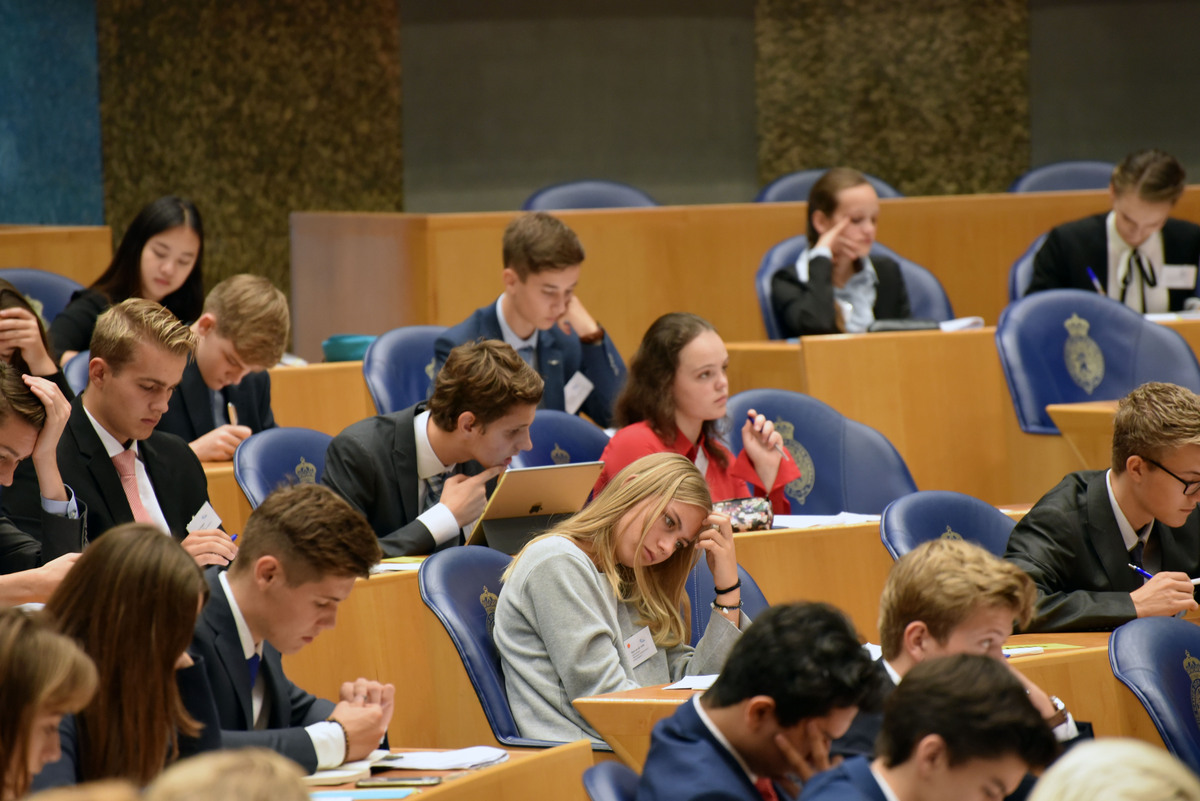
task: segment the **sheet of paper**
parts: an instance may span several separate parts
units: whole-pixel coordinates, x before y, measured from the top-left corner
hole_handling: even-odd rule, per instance
[[[208,501],[205,501],[187,525],[186,529],[188,533],[205,530],[211,530],[219,528],[222,521]]]
[[[774,515],[773,528],[807,528],[821,526],[848,525],[875,522],[879,522],[880,515],[866,515],[846,512],[842,512],[835,515]]]
[[[377,762],[375,766],[397,769],[426,770],[461,770],[499,763],[508,759],[507,752],[499,748],[488,746],[476,746],[467,748],[445,751],[413,752],[393,754]]]
[[[564,387],[564,410],[570,414],[575,414],[594,388],[594,383],[580,372],[578,370],[568,381]]]
[[[411,788],[398,788],[355,789],[351,790],[342,789],[310,792],[310,797],[322,801],[372,801],[384,799],[404,799],[416,791]]]
[[[303,778],[304,782],[310,786],[332,785],[346,783],[369,777],[371,766],[388,755],[388,751],[381,749],[375,749],[366,759],[345,763],[339,767],[323,770],[319,770]]]
[[[371,574],[389,573],[396,572],[414,572],[419,570],[422,562],[392,563],[384,561],[373,566],[370,571]]]
[[[679,681],[667,686],[665,689],[672,690],[706,690],[710,688],[717,678],[716,674],[704,675],[686,676]]]
[[[1009,657],[1029,655],[1040,654],[1044,653],[1045,649],[1040,646],[1021,646],[1007,647],[1001,648],[1004,656]]]
[[[984,327],[984,318],[977,316],[970,316],[957,318],[951,320],[939,322],[939,328],[943,331],[950,332],[977,329]]]

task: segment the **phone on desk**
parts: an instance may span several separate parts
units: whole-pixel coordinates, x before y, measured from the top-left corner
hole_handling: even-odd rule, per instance
[[[414,777],[398,776],[378,776],[360,780],[354,785],[358,788],[418,787],[433,786],[442,783],[442,776],[418,776]]]

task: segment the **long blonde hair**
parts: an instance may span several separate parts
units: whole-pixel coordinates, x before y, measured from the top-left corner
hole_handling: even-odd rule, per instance
[[[711,492],[703,476],[691,461],[676,453],[659,453],[643,457],[624,468],[586,508],[528,544],[553,536],[566,537],[588,553],[610,583],[614,594],[622,601],[633,604],[638,614],[638,622],[649,627],[655,644],[660,647],[671,647],[690,639],[686,617],[690,611],[684,585],[698,555],[693,541],[659,564],[628,567],[617,562],[616,549],[622,521],[641,504],[649,502],[642,523],[639,551],[649,530],[672,500],[701,508],[707,517],[712,508]],[[507,581],[524,552],[523,548],[503,574],[502,580]]]

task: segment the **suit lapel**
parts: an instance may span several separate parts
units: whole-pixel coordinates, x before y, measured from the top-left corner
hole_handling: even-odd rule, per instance
[[[214,418],[210,391],[204,383],[199,369],[193,357],[189,357],[189,362],[183,374],[180,385],[171,402],[179,402],[192,428],[193,438],[213,428]]]
[[[214,570],[210,579],[210,598],[204,610],[204,617],[216,652],[240,706],[247,730],[254,728],[251,693],[247,663],[237,631],[237,626],[226,596]]]
[[[1128,568],[1129,558],[1109,498],[1106,480],[1106,471],[1099,471],[1088,483],[1086,493],[1086,527],[1089,542],[1106,574],[1111,587],[1125,591],[1135,591],[1142,581]]]
[[[261,667],[264,680],[264,695],[270,698],[270,707],[267,727],[271,729],[287,728],[291,726],[291,708],[287,690],[287,683],[284,679],[280,653],[268,643],[264,643]]]
[[[400,498],[405,520],[415,520],[419,514],[419,483],[414,426],[415,416],[425,410],[423,402],[397,416],[393,452],[393,458],[395,469],[395,475],[413,479],[401,481],[400,489]]]
[[[165,461],[152,435],[150,439],[139,441],[139,451],[156,498],[172,535],[177,539],[181,539],[187,535],[186,526],[198,509],[185,509],[170,496],[168,475],[170,467]]]
[[[96,487],[98,498],[88,500],[89,505],[97,500],[102,504],[109,520],[114,524],[133,521],[133,514],[116,469],[102,442],[92,425],[82,404],[82,395],[73,401],[72,412],[68,422],[68,427],[73,443]],[[104,532],[98,529],[91,536],[98,536]]]

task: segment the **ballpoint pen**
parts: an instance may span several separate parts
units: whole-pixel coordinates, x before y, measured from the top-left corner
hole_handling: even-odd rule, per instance
[[[1155,576],[1142,568],[1135,565],[1131,563],[1128,563],[1128,567],[1141,575],[1147,579],[1151,579]]]
[[[1087,273],[1096,292],[1102,295],[1106,294],[1097,276],[1090,266],[1086,268]]]

